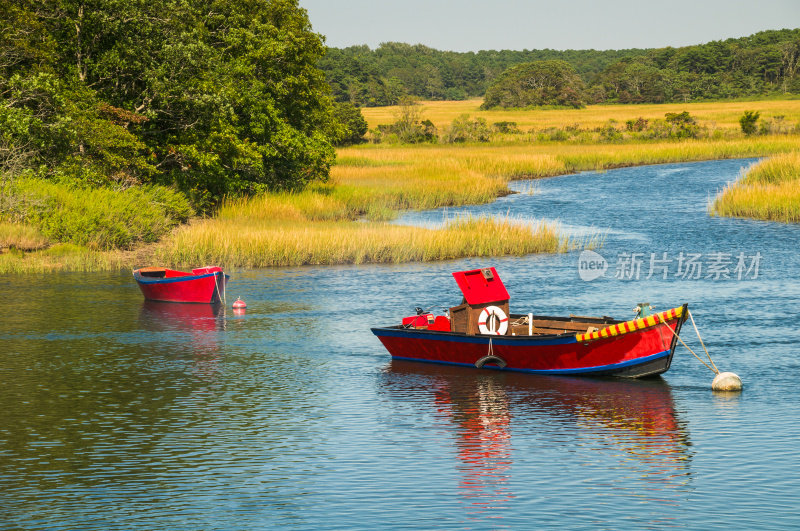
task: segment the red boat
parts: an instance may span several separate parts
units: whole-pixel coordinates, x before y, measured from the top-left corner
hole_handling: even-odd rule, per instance
[[[145,298],[154,301],[215,304],[225,300],[225,291],[229,276],[224,273],[221,267],[208,266],[194,269],[190,273],[159,267],[147,267],[139,269],[133,271],[133,275]]]
[[[452,273],[465,298],[461,305],[450,308],[449,315],[438,316],[418,310],[418,315],[404,318],[402,324],[371,329],[394,359],[400,359],[540,374],[600,376],[642,377],[660,374],[669,369],[681,327],[688,314],[687,304],[652,315],[648,303],[639,304],[637,318],[625,321],[606,317],[591,317],[577,316],[559,317],[528,314],[511,314],[508,309],[510,298],[495,269],[495,267]]]

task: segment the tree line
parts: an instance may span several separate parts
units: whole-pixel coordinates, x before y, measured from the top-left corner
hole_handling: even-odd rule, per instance
[[[638,49],[601,51],[591,50],[543,50],[459,52],[439,51],[421,44],[413,45],[389,41],[372,50],[366,45],[343,48],[328,48],[318,65],[325,73],[336,101],[349,102],[359,106],[373,106],[396,105],[405,97],[433,100],[460,100],[484,96],[489,84],[511,66],[537,61],[562,60],[571,64],[583,79],[593,80],[609,66],[623,59],[643,55],[647,51]]]
[[[677,48],[610,50],[544,50],[459,52],[439,51],[425,46],[389,42],[372,51],[367,45],[339,49],[329,47],[319,63],[337,100],[361,106],[395,105],[405,97],[435,100],[455,100],[486,96],[491,86],[504,79],[504,72],[519,65],[547,61],[553,68],[562,69],[561,62],[569,64],[577,75],[572,77],[572,84],[557,91],[564,105],[572,105],[576,98],[584,103],[663,103],[800,93],[800,28],[764,31],[746,37]]]

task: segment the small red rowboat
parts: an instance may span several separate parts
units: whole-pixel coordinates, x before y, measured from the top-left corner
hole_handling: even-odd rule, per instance
[[[214,304],[224,300],[226,287],[229,278],[220,267],[213,266],[193,269],[190,273],[159,267],[147,267],[139,269],[133,271],[133,275],[146,300],[155,301]]]
[[[494,267],[453,273],[464,296],[463,304],[450,308],[448,316],[436,316],[419,311],[418,315],[404,318],[401,325],[371,328],[394,359],[400,359],[540,374],[639,377],[661,374],[669,369],[681,327],[688,314],[687,304],[655,314],[649,313],[650,305],[645,303],[639,305],[637,318],[626,321],[605,317],[586,317],[580,316],[558,317],[527,314],[511,314],[508,310],[509,296]]]

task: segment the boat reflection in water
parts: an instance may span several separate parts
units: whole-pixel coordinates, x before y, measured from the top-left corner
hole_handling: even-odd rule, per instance
[[[459,486],[464,496],[477,506],[498,507],[514,497],[507,485],[512,464],[510,423],[511,417],[508,397],[502,384],[491,380],[476,382],[472,397],[446,385],[438,385],[434,390],[434,399],[438,412],[450,420],[457,429],[456,447],[462,478]]]
[[[186,332],[190,337],[190,342],[185,342],[185,337],[176,337],[177,343],[183,342],[195,354],[214,354],[220,350],[220,332],[226,329],[226,308],[220,304],[195,304],[152,301],[145,300],[140,311],[140,320],[143,329],[154,332]]]
[[[599,482],[607,487],[616,482],[614,474],[639,477],[647,489],[656,491],[685,486],[690,476],[690,445],[686,428],[677,417],[669,384],[659,378],[649,380],[597,379],[539,376],[502,372],[477,372],[457,367],[393,360],[386,372],[386,383],[394,398],[430,404],[439,419],[444,419],[453,434],[460,477],[459,491],[475,513],[502,518],[503,508],[515,496],[511,486],[527,480],[512,476],[532,473],[544,486],[552,479],[568,474],[567,470],[576,464],[600,467],[601,473],[615,469]],[[547,450],[541,453],[524,451],[526,447]]]

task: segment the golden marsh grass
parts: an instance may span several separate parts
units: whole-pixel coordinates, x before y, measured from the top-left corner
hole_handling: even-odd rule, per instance
[[[130,267],[132,253],[120,251],[97,251],[67,243],[57,243],[43,250],[32,252],[25,252],[15,249],[0,254],[0,274],[41,273],[57,271],[97,271],[121,269]]]
[[[763,160],[749,168],[739,180],[726,186],[710,205],[709,210],[712,215],[735,217],[742,217],[781,222],[800,222],[800,150]]]
[[[402,146],[364,145],[341,149],[339,153],[343,160],[332,169],[332,180],[338,186],[354,185],[379,191],[388,186],[395,190],[402,188],[410,195],[429,195],[425,190],[447,188],[450,194],[458,194],[461,189],[468,193],[478,188],[486,190],[501,186],[501,191],[509,180],[521,178],[538,178],[580,171],[608,169],[626,166],[687,161],[751,157],[791,151],[800,143],[800,135],[776,135],[750,138],[653,141],[616,144],[579,144],[563,142],[531,143],[527,142],[449,145],[424,145]],[[350,165],[351,161],[357,161],[357,165]]]
[[[156,252],[156,258],[171,263],[193,264],[214,263],[242,267],[296,266],[317,264],[382,263],[442,260],[470,256],[522,255],[541,252],[558,252],[567,244],[552,225],[542,223],[526,226],[512,221],[481,218],[469,218],[455,221],[441,230],[396,225],[380,222],[325,221],[310,223],[296,223],[265,219],[259,221],[252,219],[245,223],[231,219],[204,220],[180,230]]]
[[[48,239],[42,235],[40,231],[31,225],[20,223],[0,222],[0,250],[5,249],[16,249],[26,251],[30,251],[44,249],[48,247],[50,243]]]

